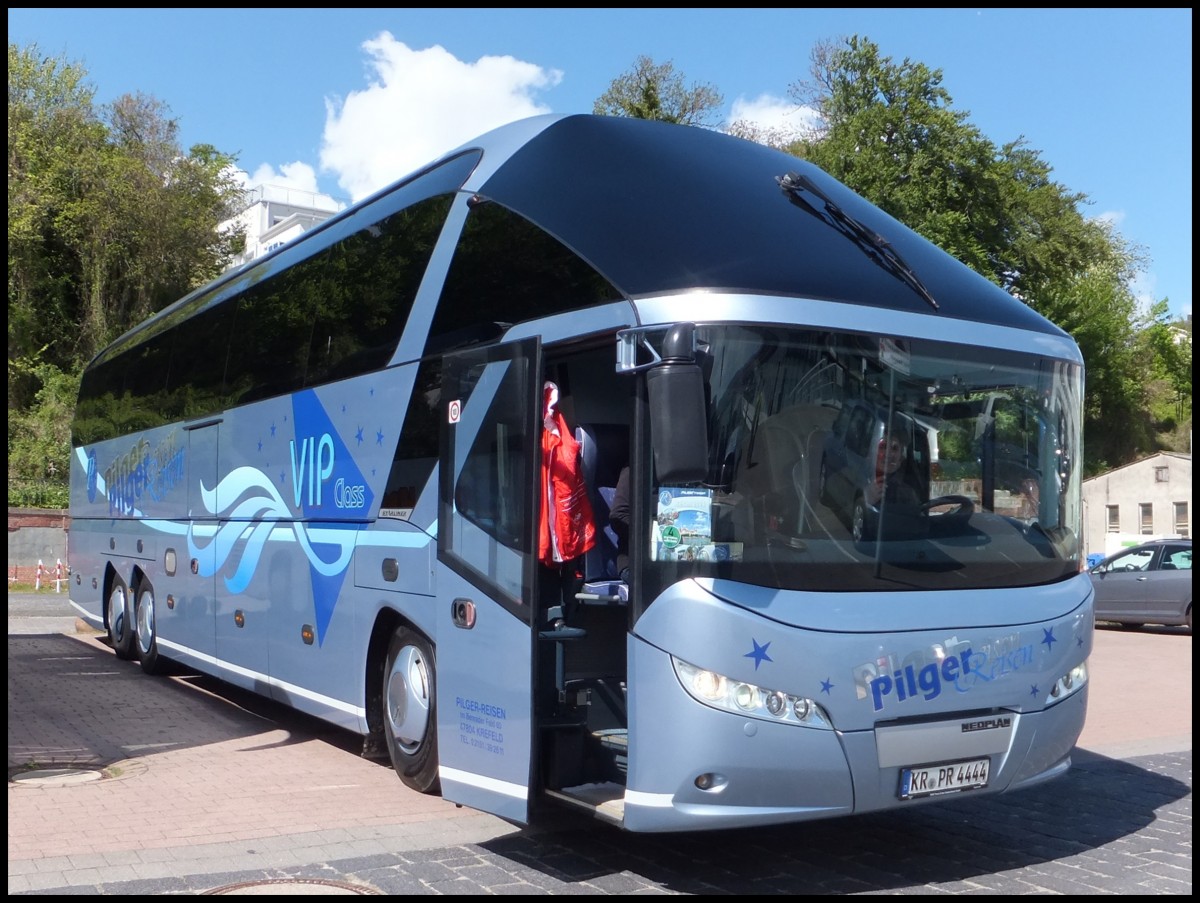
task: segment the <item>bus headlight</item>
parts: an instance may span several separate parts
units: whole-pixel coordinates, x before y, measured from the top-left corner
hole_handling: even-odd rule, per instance
[[[1086,684],[1088,679],[1087,662],[1084,661],[1057,679],[1044,701],[1045,706],[1049,706],[1057,703],[1077,692]]]
[[[811,699],[733,679],[696,666],[672,656],[671,660],[677,676],[685,690],[699,702],[724,711],[775,722],[828,730],[833,728],[828,715],[821,706]]]

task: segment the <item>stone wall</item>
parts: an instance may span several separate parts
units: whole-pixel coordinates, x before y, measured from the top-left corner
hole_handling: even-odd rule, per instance
[[[70,519],[67,510],[8,508],[8,582],[35,582],[38,560],[42,562],[45,569],[43,580],[53,580],[56,563],[61,560],[65,570],[69,568],[68,530]]]

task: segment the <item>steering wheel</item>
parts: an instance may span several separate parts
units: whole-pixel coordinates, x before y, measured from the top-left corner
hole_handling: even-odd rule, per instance
[[[932,509],[944,506],[956,506],[950,510],[941,513],[935,516],[957,519],[966,519],[974,512],[975,506],[971,499],[962,495],[946,495],[933,498],[921,505],[920,509],[922,513],[929,514]]]

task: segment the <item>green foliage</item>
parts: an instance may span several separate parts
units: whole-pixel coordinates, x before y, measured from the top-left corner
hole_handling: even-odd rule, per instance
[[[629,71],[615,79],[607,90],[595,102],[593,112],[597,114],[661,121],[686,125],[713,127],[719,120],[720,110],[724,102],[723,96],[711,86],[697,83],[687,86],[682,75],[675,70],[671,62],[656,65],[650,57],[640,56]]]
[[[84,365],[103,347],[137,323],[222,272],[240,235],[217,229],[240,205],[242,195],[233,173],[234,158],[202,144],[185,153],[178,145],[178,127],[164,103],[142,94],[128,95],[98,109],[84,70],[77,64],[42,54],[36,45],[22,47],[9,43],[9,471],[11,499],[14,481],[65,480],[74,400],[61,397],[63,380],[76,386]],[[61,420],[62,435],[52,434],[54,418]],[[39,469],[58,468],[57,474],[36,474]]]
[[[24,410],[10,411],[8,448],[9,504],[24,507],[66,507],[69,476],[71,422],[79,383],[78,374],[62,373],[53,364],[42,363],[32,367],[32,380],[40,384],[31,407]],[[24,365],[10,361],[10,377]]]
[[[1084,217],[1088,196],[1071,191],[1053,180],[1051,166],[1021,138],[998,147],[969,123],[967,114],[954,109],[940,71],[906,60],[898,64],[880,54],[877,44],[856,36],[839,43],[823,42],[813,49],[811,79],[791,86],[791,97],[818,110],[824,125],[811,137],[786,148],[814,162],[902,222],[1022,300],[1072,335],[1081,348],[1087,369],[1084,470],[1094,473],[1108,462],[1121,464],[1162,447],[1184,448],[1191,422],[1190,342],[1178,344],[1165,320],[1165,302],[1149,316],[1142,314],[1130,285],[1144,257],[1104,223]]]

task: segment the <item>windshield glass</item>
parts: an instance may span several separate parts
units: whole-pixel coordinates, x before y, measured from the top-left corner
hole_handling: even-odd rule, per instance
[[[922,340],[749,326],[698,327],[709,400],[709,477],[704,484],[654,487],[650,571],[662,585],[685,576],[712,576],[772,587],[809,590],[911,590],[1021,586],[1052,582],[1079,572],[1081,512],[1080,451],[1082,369],[1070,362],[1016,352]]]

